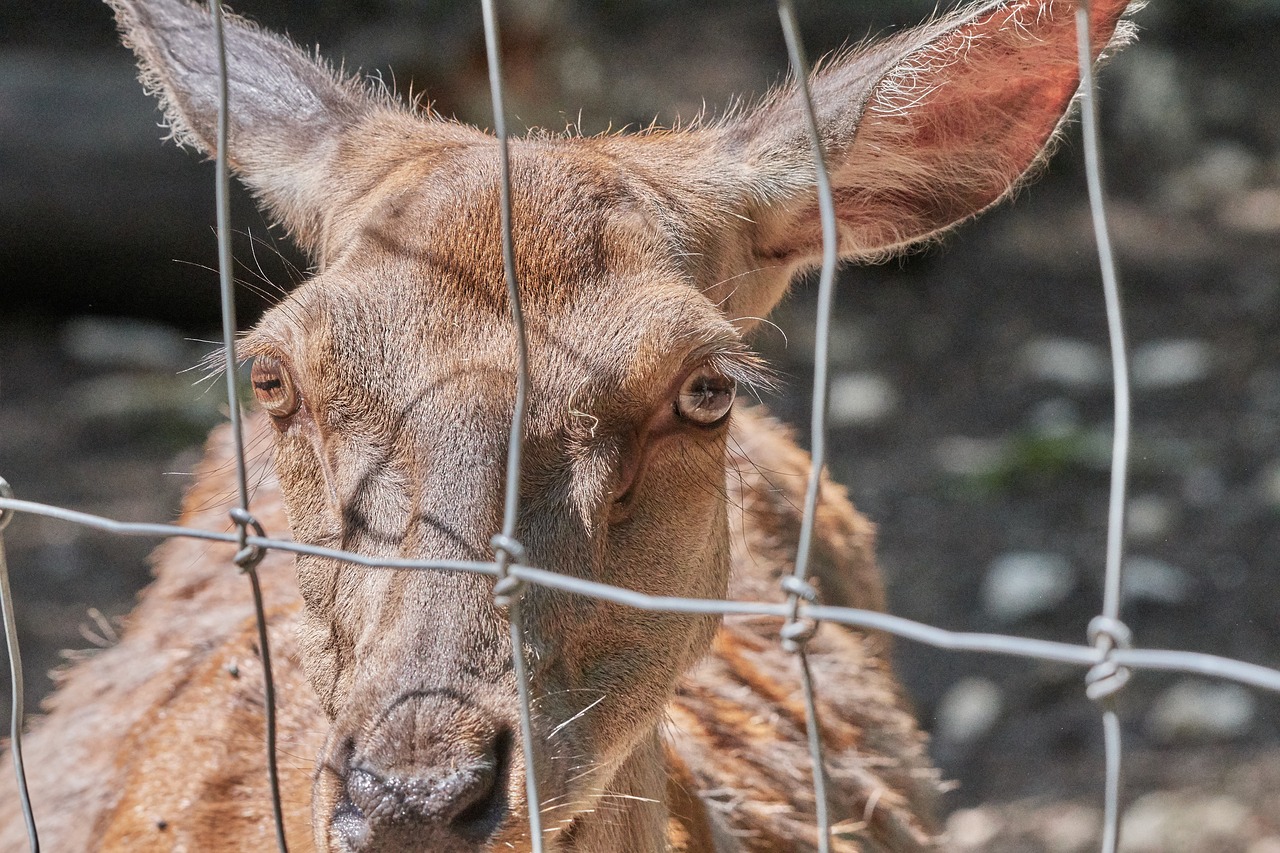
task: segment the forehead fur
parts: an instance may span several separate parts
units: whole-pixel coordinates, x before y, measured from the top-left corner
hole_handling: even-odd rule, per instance
[[[361,204],[359,223],[344,249],[325,271],[264,319],[248,352],[273,342],[327,374],[311,378],[331,393],[358,386],[409,389],[471,372],[503,398],[514,383],[515,349],[501,249],[499,161],[496,141],[457,147],[445,158],[395,169]],[[642,407],[653,392],[662,392],[691,356],[733,351],[740,346],[737,331],[685,273],[666,235],[650,211],[650,189],[588,140],[562,139],[512,142],[513,242],[535,380],[535,401],[591,406],[593,400],[625,398]]]
[[[511,142],[511,185],[515,263],[523,297],[532,310],[551,310],[579,299],[581,288],[599,288],[605,279],[641,268],[671,276],[669,239],[649,212],[646,188],[606,153],[579,139],[530,139]],[[483,136],[477,142],[450,150],[446,156],[406,164],[390,173],[358,206],[357,220],[335,264],[363,269],[392,261],[420,270],[430,282],[428,296],[468,311],[506,314],[508,310],[501,248],[499,151],[497,141]]]

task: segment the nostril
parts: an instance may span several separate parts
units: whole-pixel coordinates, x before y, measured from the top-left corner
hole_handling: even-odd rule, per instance
[[[477,750],[469,760],[454,760],[444,767],[419,767],[407,774],[381,772],[353,755],[345,779],[342,797],[331,816],[331,830],[352,850],[380,849],[422,849],[422,842],[440,845],[461,842],[480,844],[494,835],[505,821],[509,810],[507,787],[510,771],[513,737],[510,730],[502,727],[483,751]]]
[[[474,800],[459,812],[452,821],[452,827],[457,834],[469,840],[479,841],[492,835],[506,818],[509,807],[507,792],[510,770],[513,736],[510,729],[502,727],[492,741],[485,783],[474,785]]]
[[[335,809],[331,823],[331,831],[344,845],[341,849],[356,851],[363,850],[370,840],[370,828],[365,816],[344,792],[344,796]]]

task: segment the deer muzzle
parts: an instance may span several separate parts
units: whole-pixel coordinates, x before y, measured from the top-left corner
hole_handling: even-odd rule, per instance
[[[334,775],[328,833],[331,848],[342,853],[414,853],[421,851],[456,853],[481,850],[499,833],[511,817],[514,743],[511,725],[456,694],[444,691],[415,693],[400,698],[363,734],[346,738],[327,764]]]

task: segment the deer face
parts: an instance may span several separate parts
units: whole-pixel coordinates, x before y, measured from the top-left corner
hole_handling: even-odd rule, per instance
[[[742,338],[819,255],[820,241],[807,132],[798,96],[789,88],[733,119],[679,132],[587,139],[529,139],[511,143],[515,258],[529,330],[531,389],[517,534],[532,565],[666,596],[719,597],[727,585],[725,453],[735,389],[756,372]],[[228,30],[232,165],[314,259],[320,272],[268,315],[246,341],[257,397],[276,425],[276,463],[296,539],[377,556],[486,561],[499,522],[517,362],[500,252],[498,143],[478,131],[404,110],[336,75],[284,40],[233,19]],[[302,556],[297,572],[306,607],[300,647],[304,666],[332,724],[313,789],[316,845],[335,851],[470,851],[528,844],[509,629],[485,575],[373,570]],[[1050,0],[995,0],[829,63],[812,81],[817,122],[833,184],[843,258],[871,258],[931,236],[999,200],[1042,152],[1077,89],[1073,6]],[[711,619],[637,612],[539,589],[524,591],[522,653],[530,665],[539,780],[550,844],[561,849],[665,850],[662,767],[656,724],[680,674],[706,649],[715,625]],[[179,0],[109,0],[180,140],[212,150],[218,64],[208,16]],[[612,845],[582,840],[586,818],[608,795],[653,802],[646,816],[618,830]],[[1125,2],[1093,0],[1095,45],[1110,41]]]
[[[388,557],[483,560],[493,557],[489,539],[501,526],[507,442],[514,400],[516,354],[499,249],[497,144],[481,137],[440,166],[405,170],[374,191],[335,262],[268,315],[244,344],[256,357],[254,385],[277,430],[276,461],[295,537],[303,541]],[[562,143],[533,143],[515,147],[513,192],[518,215],[514,235],[530,326],[532,391],[527,424],[520,537],[533,564],[564,573],[662,594],[720,598],[727,585],[728,552],[723,490],[726,437],[735,387],[755,370],[735,328],[675,263],[671,243],[654,221],[649,190],[594,153]],[[315,809],[335,822],[329,840],[338,849],[358,849],[386,833],[429,839],[424,822],[442,825],[435,849],[502,836],[510,815],[523,809],[523,773],[507,617],[493,606],[492,579],[451,573],[371,570],[303,556],[297,571],[306,604],[303,641],[305,666],[334,725],[317,782]],[[706,649],[715,624],[708,618],[641,612],[530,588],[523,600],[544,796],[570,816],[590,806],[654,727],[678,675]]]

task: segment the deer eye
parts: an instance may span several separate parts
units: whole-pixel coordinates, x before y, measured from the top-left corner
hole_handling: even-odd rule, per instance
[[[700,426],[710,426],[718,423],[728,415],[736,395],[736,381],[707,365],[693,371],[685,380],[676,398],[675,409],[679,416]]]
[[[258,356],[254,360],[251,372],[251,381],[255,398],[265,411],[273,417],[280,419],[286,418],[296,412],[300,402],[296,387],[289,371],[278,359],[268,356]]]

